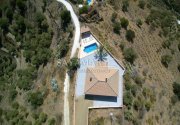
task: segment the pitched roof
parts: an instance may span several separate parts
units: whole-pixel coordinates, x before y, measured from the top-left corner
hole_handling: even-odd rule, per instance
[[[99,65],[99,64],[94,67],[89,67],[86,72],[85,91],[84,89],[85,94],[95,95],[108,96],[118,96],[118,88],[119,76],[119,72],[118,70],[114,68],[110,68],[107,66],[103,64]]]

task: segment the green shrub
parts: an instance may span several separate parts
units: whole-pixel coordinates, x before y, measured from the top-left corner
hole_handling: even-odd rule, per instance
[[[178,45],[178,49],[180,52],[180,42]]]
[[[79,63],[79,59],[77,58],[72,58],[68,64],[67,65],[68,70],[70,71],[77,70],[79,68],[80,64]]]
[[[119,46],[121,49],[123,51],[125,47],[125,43],[123,42],[121,42]]]
[[[145,107],[148,112],[152,106],[150,105],[152,105],[150,101],[148,101],[145,103]]]
[[[123,53],[125,60],[131,63],[132,65],[137,57],[137,54],[135,52],[132,48],[129,48],[125,49]]]
[[[142,9],[144,9],[145,5],[146,4],[144,0],[140,0],[138,4],[138,6]]]
[[[129,0],[123,0],[122,5],[122,10],[123,12],[127,12],[128,10],[129,4]]]
[[[138,90],[138,86],[134,84],[131,86],[131,92],[133,95],[135,97]]]
[[[63,28],[66,28],[71,21],[71,15],[69,11],[68,10],[64,10],[60,13],[62,14],[60,15],[62,20],[62,24]]]
[[[180,64],[178,64],[177,68],[180,73]]]
[[[39,118],[41,122],[45,123],[47,119],[47,114],[43,113],[41,113],[40,116],[40,118]]]
[[[121,23],[121,26],[126,29],[127,29],[128,25],[129,25],[129,21],[125,18],[124,17],[120,19]]]
[[[161,63],[166,67],[168,67],[169,64],[172,60],[172,56],[168,55],[165,55],[161,57]]]
[[[173,85],[173,90],[174,94],[179,98],[180,101],[180,84],[176,82],[174,82]]]
[[[19,107],[19,106],[18,102],[14,102],[12,105],[13,108],[17,110]]]
[[[130,91],[127,91],[124,95],[123,100],[124,104],[128,107],[129,110],[131,108],[133,100],[133,96],[132,96]]]
[[[89,6],[85,5],[81,8],[79,8],[79,14],[87,14],[88,12],[88,7]]]
[[[18,93],[15,89],[11,89],[9,92],[9,97],[10,101],[13,101],[16,97]]]
[[[141,27],[143,23],[141,19],[137,19],[136,21],[136,25],[139,27]]]
[[[142,106],[142,102],[141,101],[136,99],[133,104],[133,106],[135,110],[139,110]]]
[[[111,21],[114,23],[115,22],[117,17],[117,13],[115,12],[113,12],[111,17]]]
[[[43,104],[44,99],[42,93],[39,91],[35,92],[32,92],[28,93],[27,99],[29,103],[30,102],[31,105],[35,108],[36,108],[41,105]]]
[[[124,112],[124,116],[126,120],[131,121],[133,121],[134,117],[131,111],[128,110]]]
[[[6,33],[8,30],[9,23],[7,18],[1,18],[0,21],[0,26]]]
[[[114,33],[119,34],[120,34],[121,26],[121,24],[119,22],[115,22],[113,25],[113,29]]]
[[[135,83],[141,86],[142,86],[142,85],[144,81],[143,80],[140,76],[136,76],[134,79]]]
[[[55,125],[56,121],[54,118],[52,118],[48,120],[48,125]]]
[[[129,41],[133,41],[133,40],[135,37],[135,32],[131,30],[127,30],[126,33],[126,39]]]
[[[164,49],[165,48],[168,48],[169,49],[172,43],[170,40],[165,40],[167,41],[164,41],[162,45]]]

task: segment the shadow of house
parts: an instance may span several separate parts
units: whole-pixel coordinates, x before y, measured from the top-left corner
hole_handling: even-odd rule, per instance
[[[113,102],[117,102],[117,97],[113,96],[104,96],[94,95],[90,95],[86,94],[85,97],[85,99],[90,100],[100,101]]]

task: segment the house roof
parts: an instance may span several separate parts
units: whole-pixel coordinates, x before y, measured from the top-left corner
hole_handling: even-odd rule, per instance
[[[87,68],[86,75],[85,88],[84,93],[85,91],[85,94],[93,95],[110,96],[118,96],[118,90],[119,76],[119,72],[118,70],[114,68],[110,68],[104,63],[98,63],[95,67],[91,67]]]
[[[87,26],[82,26],[81,29],[81,34],[84,33],[91,31],[89,30],[91,29]]]

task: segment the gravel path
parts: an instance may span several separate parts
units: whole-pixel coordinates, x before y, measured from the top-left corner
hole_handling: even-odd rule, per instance
[[[75,13],[72,7],[67,1],[63,0],[57,0],[57,1],[62,3],[62,4],[66,6],[67,10],[69,10],[71,14],[72,20],[74,24],[75,28],[75,34],[74,41],[71,52],[70,58],[74,57],[76,52],[77,48],[79,48],[80,32],[80,24],[78,18]],[[70,125],[70,121],[69,117],[70,119],[69,112],[69,103],[68,99],[69,93],[69,83],[70,79],[68,74],[66,72],[66,75],[64,83],[64,125]]]

